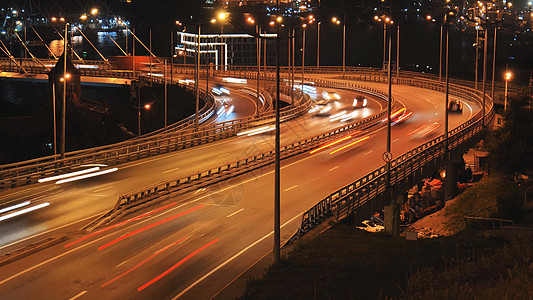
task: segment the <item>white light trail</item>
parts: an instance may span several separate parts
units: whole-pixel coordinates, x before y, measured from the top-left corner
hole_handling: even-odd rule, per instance
[[[92,168],[91,168],[74,172],[60,175],[50,177],[41,179],[38,180],[39,184],[40,183],[66,178],[80,175],[92,172],[97,171],[101,168],[99,167],[94,167]]]
[[[0,217],[0,221],[2,221],[16,216],[21,215],[25,213],[33,211],[47,206],[51,203],[48,202],[47,202],[34,206],[18,211],[5,215]]]
[[[226,113],[226,117],[228,117],[234,110],[234,105],[233,106],[232,104]]]
[[[74,66],[78,67],[76,68],[83,69],[97,69],[100,67],[97,65],[91,65],[79,64]]]
[[[60,184],[68,182],[70,182],[83,179],[97,176],[109,173],[114,172],[118,170],[118,168],[110,168],[112,169],[103,170],[101,171],[88,174],[85,174],[80,176],[72,177],[65,179],[57,181],[56,184]]]
[[[228,77],[224,77],[223,79],[222,77],[222,81],[228,83],[241,83],[245,84],[247,83],[247,79],[235,78]]]
[[[342,111],[329,117],[330,121],[331,122],[332,122],[342,119],[346,116],[347,112],[346,111]]]
[[[223,107],[222,105],[217,112],[217,115],[219,115],[223,113],[224,113],[225,109],[224,105]]]
[[[250,136],[263,133],[266,132],[271,131],[275,129],[275,126],[273,125],[267,125],[269,126],[265,126],[249,130],[241,132],[236,135],[240,136],[245,135]]]
[[[30,201],[24,201],[26,202],[19,203],[15,205],[1,209],[0,210],[0,214],[4,213],[5,212],[19,208],[30,204]]]
[[[345,122],[354,118],[358,116],[359,112],[360,111],[354,111],[354,112],[344,115],[340,120],[341,122]]]

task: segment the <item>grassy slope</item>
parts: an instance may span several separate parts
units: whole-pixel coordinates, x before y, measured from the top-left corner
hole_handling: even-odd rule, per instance
[[[278,267],[272,267],[262,279],[250,281],[247,290],[242,299],[378,299],[386,298],[437,299],[477,298],[481,299],[528,298],[527,295],[533,295],[533,262],[532,239],[521,240],[521,244],[513,245],[501,240],[485,239],[463,232],[450,237],[413,241],[407,241],[403,238],[395,238],[382,234],[373,234],[357,230],[352,226],[338,224],[314,238],[303,237]],[[502,200],[513,194],[509,186],[495,179],[483,181],[463,194],[446,213],[449,219],[447,224],[460,230],[464,223],[463,216],[495,216]]]

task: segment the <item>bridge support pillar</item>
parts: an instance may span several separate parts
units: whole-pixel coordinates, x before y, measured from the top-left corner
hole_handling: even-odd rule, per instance
[[[399,236],[400,213],[400,205],[396,202],[395,202],[384,207],[384,223],[385,231],[396,237]]]
[[[451,156],[446,165],[445,191],[444,196],[444,200],[445,202],[454,198],[458,194],[457,183],[458,172],[463,166],[462,157],[455,157]]]

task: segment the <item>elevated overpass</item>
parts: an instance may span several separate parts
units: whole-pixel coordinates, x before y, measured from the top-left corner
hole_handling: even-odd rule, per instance
[[[159,151],[170,146],[170,137],[160,136],[161,143],[147,142],[143,154],[127,162],[117,162],[118,171],[89,180],[60,184],[49,183],[6,190],[0,197],[30,198],[51,203],[46,208],[8,221],[2,228],[3,245],[1,250],[6,252],[49,235],[80,227],[115,206],[138,211],[122,218],[128,222],[120,226],[106,227],[88,234],[67,234],[68,240],[28,258],[12,263],[9,269],[1,266],[0,289],[4,295],[15,297],[37,297],[41,285],[61,286],[61,290],[50,288],[50,297],[70,297],[83,293],[90,297],[167,298],[211,298],[249,266],[271,251],[273,176],[268,160],[272,157],[272,138],[268,133],[249,136],[237,136],[236,125],[230,124],[236,129],[224,139],[174,152]],[[384,113],[386,83],[384,74],[368,71],[352,74],[357,77],[346,80],[334,75],[306,76],[320,86],[339,91],[343,100],[339,109],[349,106],[355,94],[365,91],[375,94],[368,111],[361,111],[360,118],[344,124],[310,114],[284,122],[282,141],[285,159],[282,166],[282,240],[287,241],[297,232],[304,232],[328,216],[340,216],[354,210],[367,211],[379,207],[379,199],[384,190],[384,173],[381,155],[385,148],[385,133],[380,123]],[[393,93],[397,108],[405,107],[414,112],[412,118],[393,127],[392,143],[393,165],[393,184],[400,187],[416,179],[414,173],[439,163],[444,153],[443,125],[431,135],[413,136],[408,134],[425,123],[443,123],[444,111],[443,84],[430,79],[411,76],[394,78]],[[487,115],[481,116],[480,92],[460,85],[452,85],[451,94],[468,104],[463,114],[450,117],[449,151],[458,150],[476,139],[483,129],[482,120],[489,121],[493,114],[490,97],[485,101]],[[339,150],[341,143],[330,150],[310,154],[311,150],[347,134],[353,136],[345,146],[361,139],[354,147]],[[232,70],[234,76],[252,76],[249,69]],[[199,139],[220,133],[215,129]],[[265,72],[265,79],[273,77]]]

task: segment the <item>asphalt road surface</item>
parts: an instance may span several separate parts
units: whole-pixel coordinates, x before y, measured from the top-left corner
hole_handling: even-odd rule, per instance
[[[271,166],[179,196],[170,196],[145,210],[125,217],[118,223],[85,235],[74,230],[89,219],[111,208],[120,194],[147,184],[191,173],[261,152],[273,146],[273,133],[247,137],[237,137],[165,155],[150,158],[118,166],[118,171],[92,179],[57,185],[53,183],[41,184],[12,190],[2,194],[1,199],[27,199],[51,203],[42,209],[1,222],[0,233],[1,251],[6,252],[37,239],[53,234],[68,233],[69,239],[64,242],[0,268],[0,295],[7,299],[28,299],[32,298],[55,299],[121,299],[201,299],[214,297],[245,270],[272,250],[274,173]],[[386,146],[386,126],[377,125],[330,148],[312,154],[304,153],[283,161],[281,177],[281,206],[282,242],[288,239],[299,227],[302,213],[332,192],[383,165],[382,155]],[[407,86],[393,86],[393,95],[398,101],[398,108],[404,107],[415,114],[392,128],[392,153],[395,157],[444,132],[444,94]],[[331,122],[329,117],[309,115],[282,125],[282,145],[339,127],[340,122]],[[450,129],[460,125],[481,109],[477,104],[466,102],[463,114],[450,114]],[[372,98],[368,108],[361,109],[361,118],[379,112],[384,106],[383,102]],[[340,111],[350,106],[354,93],[338,90],[342,98],[335,110]],[[386,84],[364,83],[364,85],[386,90]]]

